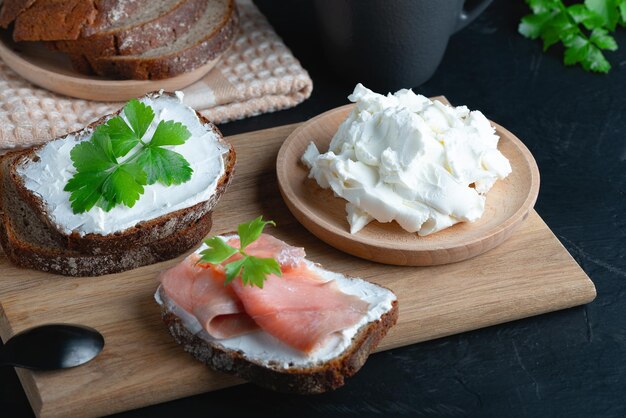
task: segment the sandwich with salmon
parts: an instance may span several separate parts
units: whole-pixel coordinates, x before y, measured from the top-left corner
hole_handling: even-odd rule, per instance
[[[162,317],[174,339],[196,358],[215,370],[235,375],[261,386],[277,391],[305,394],[321,393],[342,386],[346,379],[357,372],[387,332],[397,322],[398,306],[396,295],[388,289],[358,278],[352,278],[330,271],[307,259],[303,248],[294,247],[262,231],[268,223],[259,218],[240,226],[238,232],[210,238],[195,252],[174,267],[161,273],[155,299],[161,307]]]

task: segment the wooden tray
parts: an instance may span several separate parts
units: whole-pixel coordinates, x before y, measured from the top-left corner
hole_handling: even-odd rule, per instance
[[[215,234],[231,231],[240,223],[262,214],[279,225],[271,231],[294,245],[306,247],[309,258],[337,271],[373,280],[394,290],[399,295],[400,321],[380,344],[379,351],[590,302],[595,296],[594,285],[534,211],[511,238],[499,247],[465,262],[430,267],[403,267],[378,264],[344,254],[325,244],[308,232],[293,218],[280,196],[276,182],[275,161],[279,146],[298,125],[291,125],[230,137],[238,153],[238,162],[233,183],[218,205],[213,217]],[[159,308],[152,298],[157,285],[154,278],[157,272],[174,264],[176,260],[104,277],[71,279],[14,267],[0,254],[0,335],[4,341],[24,329],[48,322],[69,322],[82,323],[99,329],[107,339],[105,349],[96,360],[79,368],[57,372],[34,372],[18,369],[18,374],[36,414],[41,417],[74,417],[104,415],[201,393],[241,383],[238,379],[208,370],[176,345],[159,318]]]
[[[346,200],[335,196],[331,189],[322,190],[315,181],[307,179],[309,170],[299,161],[311,140],[321,152],[326,152],[333,137],[339,126],[355,106],[351,104],[330,110],[302,124],[284,141],[277,158],[277,174],[279,187],[287,205],[296,218],[314,235],[337,249],[362,258],[387,264],[415,266],[427,266],[461,261],[481,254],[499,245],[510,237],[532,210],[539,191],[539,172],[532,154],[518,138],[500,125],[493,123],[500,138],[498,148],[510,161],[513,171],[503,180],[497,181],[493,188],[488,192],[483,216],[474,223],[460,223],[425,237],[408,233],[395,222],[387,223],[372,222],[356,234],[350,234],[345,210]],[[441,96],[433,99],[449,104],[445,97]]]
[[[123,101],[142,96],[146,93],[163,89],[167,91],[180,90],[192,84],[207,74],[216,64],[221,56],[190,72],[171,78],[160,80],[114,80],[96,76],[83,75],[73,70],[69,58],[64,54],[50,50],[39,42],[22,42],[18,44],[13,42],[7,30],[0,30],[0,57],[8,66],[22,77],[34,84],[54,92],[77,98],[101,101]]]

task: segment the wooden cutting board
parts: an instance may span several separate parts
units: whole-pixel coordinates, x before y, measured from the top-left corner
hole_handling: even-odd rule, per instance
[[[305,247],[309,258],[339,272],[371,279],[394,290],[399,297],[400,317],[397,325],[380,344],[379,351],[591,302],[595,296],[595,287],[534,210],[517,232],[502,245],[475,258],[453,264],[429,267],[401,267],[372,263],[340,252],[318,240],[297,223],[282,201],[276,182],[275,161],[279,146],[298,125],[291,125],[230,137],[238,156],[235,179],[213,213],[214,225],[212,233],[217,234],[234,230],[237,224],[262,214],[279,225],[271,232],[293,245]],[[174,260],[118,274],[95,278],[67,278],[14,267],[0,253],[0,335],[4,340],[29,327],[52,322],[80,323],[97,328],[105,335],[106,347],[96,360],[80,368],[56,372],[34,372],[18,369],[18,374],[35,413],[41,417],[83,417],[110,414],[242,383],[238,379],[211,371],[196,361],[175,344],[160,320],[159,309],[152,297],[157,285],[155,278],[157,272],[174,264]]]

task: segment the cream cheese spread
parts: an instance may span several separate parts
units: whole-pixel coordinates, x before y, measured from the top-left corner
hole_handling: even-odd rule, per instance
[[[505,178],[511,171],[510,163],[497,148],[499,138],[494,128],[480,111],[471,111],[465,106],[451,107],[404,89],[384,97],[358,84],[348,99],[357,104],[333,137],[328,151],[322,154],[311,141],[301,160],[310,170],[309,175],[323,188],[330,188],[335,194],[347,200],[346,211],[351,233],[356,233],[374,219],[380,222],[396,221],[405,230],[424,236],[464,221],[471,222],[480,218],[484,212],[485,196],[497,180]]]
[[[339,288],[344,293],[356,296],[369,303],[368,313],[356,324],[330,336],[319,349],[309,354],[304,353],[288,346],[265,331],[261,330],[235,337],[224,339],[217,339],[210,336],[204,329],[196,317],[179,306],[170,298],[161,298],[161,288],[157,289],[155,296],[156,301],[178,317],[189,332],[212,344],[217,344],[227,349],[238,351],[249,360],[264,365],[278,365],[283,368],[296,367],[294,368],[306,367],[333,359],[338,356],[350,346],[353,338],[364,325],[376,321],[392,309],[392,304],[397,298],[391,291],[358,278],[347,278],[341,274],[329,271],[312,262],[305,260],[309,268],[327,280],[336,280]],[[203,245],[196,252],[203,250],[207,246]],[[231,237],[221,237],[226,240]]]
[[[51,141],[35,152],[38,160],[21,164],[17,169],[18,174],[23,178],[25,186],[43,201],[47,214],[59,230],[67,234],[76,232],[82,236],[90,233],[106,235],[124,230],[134,226],[139,222],[153,219],[177,210],[186,208],[207,200],[215,193],[218,181],[225,171],[223,155],[228,152],[228,148],[219,142],[216,133],[201,122],[194,110],[182,104],[182,92],[177,92],[176,97],[166,96],[139,99],[154,109],[155,117],[144,138],[151,138],[160,120],[172,120],[183,123],[191,133],[191,137],[183,144],[170,148],[183,155],[190,165],[193,171],[190,181],[177,185],[165,186],[158,183],[144,187],[144,193],[132,208],[121,205],[115,207],[108,212],[96,206],[86,212],[78,214],[73,213],[69,199],[70,193],[63,190],[67,182],[75,172],[70,156],[71,149],[79,142],[90,140],[92,133],[91,129],[77,135],[71,134],[65,138]],[[133,154],[132,150],[127,157]],[[121,116],[126,120],[122,112]]]

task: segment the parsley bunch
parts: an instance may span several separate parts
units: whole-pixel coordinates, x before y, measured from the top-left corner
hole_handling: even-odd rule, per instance
[[[240,241],[240,249],[232,247],[219,237],[213,237],[204,241],[209,248],[200,252],[201,257],[197,264],[221,264],[232,256],[238,253],[243,257],[224,266],[226,276],[225,285],[229,283],[241,274],[241,280],[244,285],[257,286],[263,289],[263,284],[269,274],[273,273],[278,276],[282,276],[279,263],[273,258],[261,258],[246,254],[245,248],[259,238],[265,226],[269,224],[275,226],[274,221],[263,221],[262,216],[251,221],[238,225],[238,233]]]
[[[544,51],[558,42],[562,42],[565,48],[564,59],[564,65],[574,65],[578,63],[587,71],[606,73],[612,68],[604,56],[602,50],[615,51],[618,47],[616,41],[608,32],[615,30],[618,24],[626,27],[626,0],[586,0],[582,3],[565,6],[562,0],[526,0],[533,13],[523,17],[518,28],[519,33],[531,39],[542,38]]]
[[[182,123],[171,121],[160,121],[151,139],[143,138],[154,118],[154,112],[151,107],[133,99],[125,105],[123,111],[128,123],[120,116],[113,117],[95,129],[90,140],[79,143],[69,152],[76,172],[63,189],[70,193],[71,206],[74,213],[86,212],[96,205],[108,212],[119,203],[131,208],[144,192],[144,186],[159,182],[165,185],[180,184],[189,180],[193,171],[188,162],[182,155],[164,147],[184,144],[191,134]],[[122,160],[132,149],[137,149],[133,154]]]

